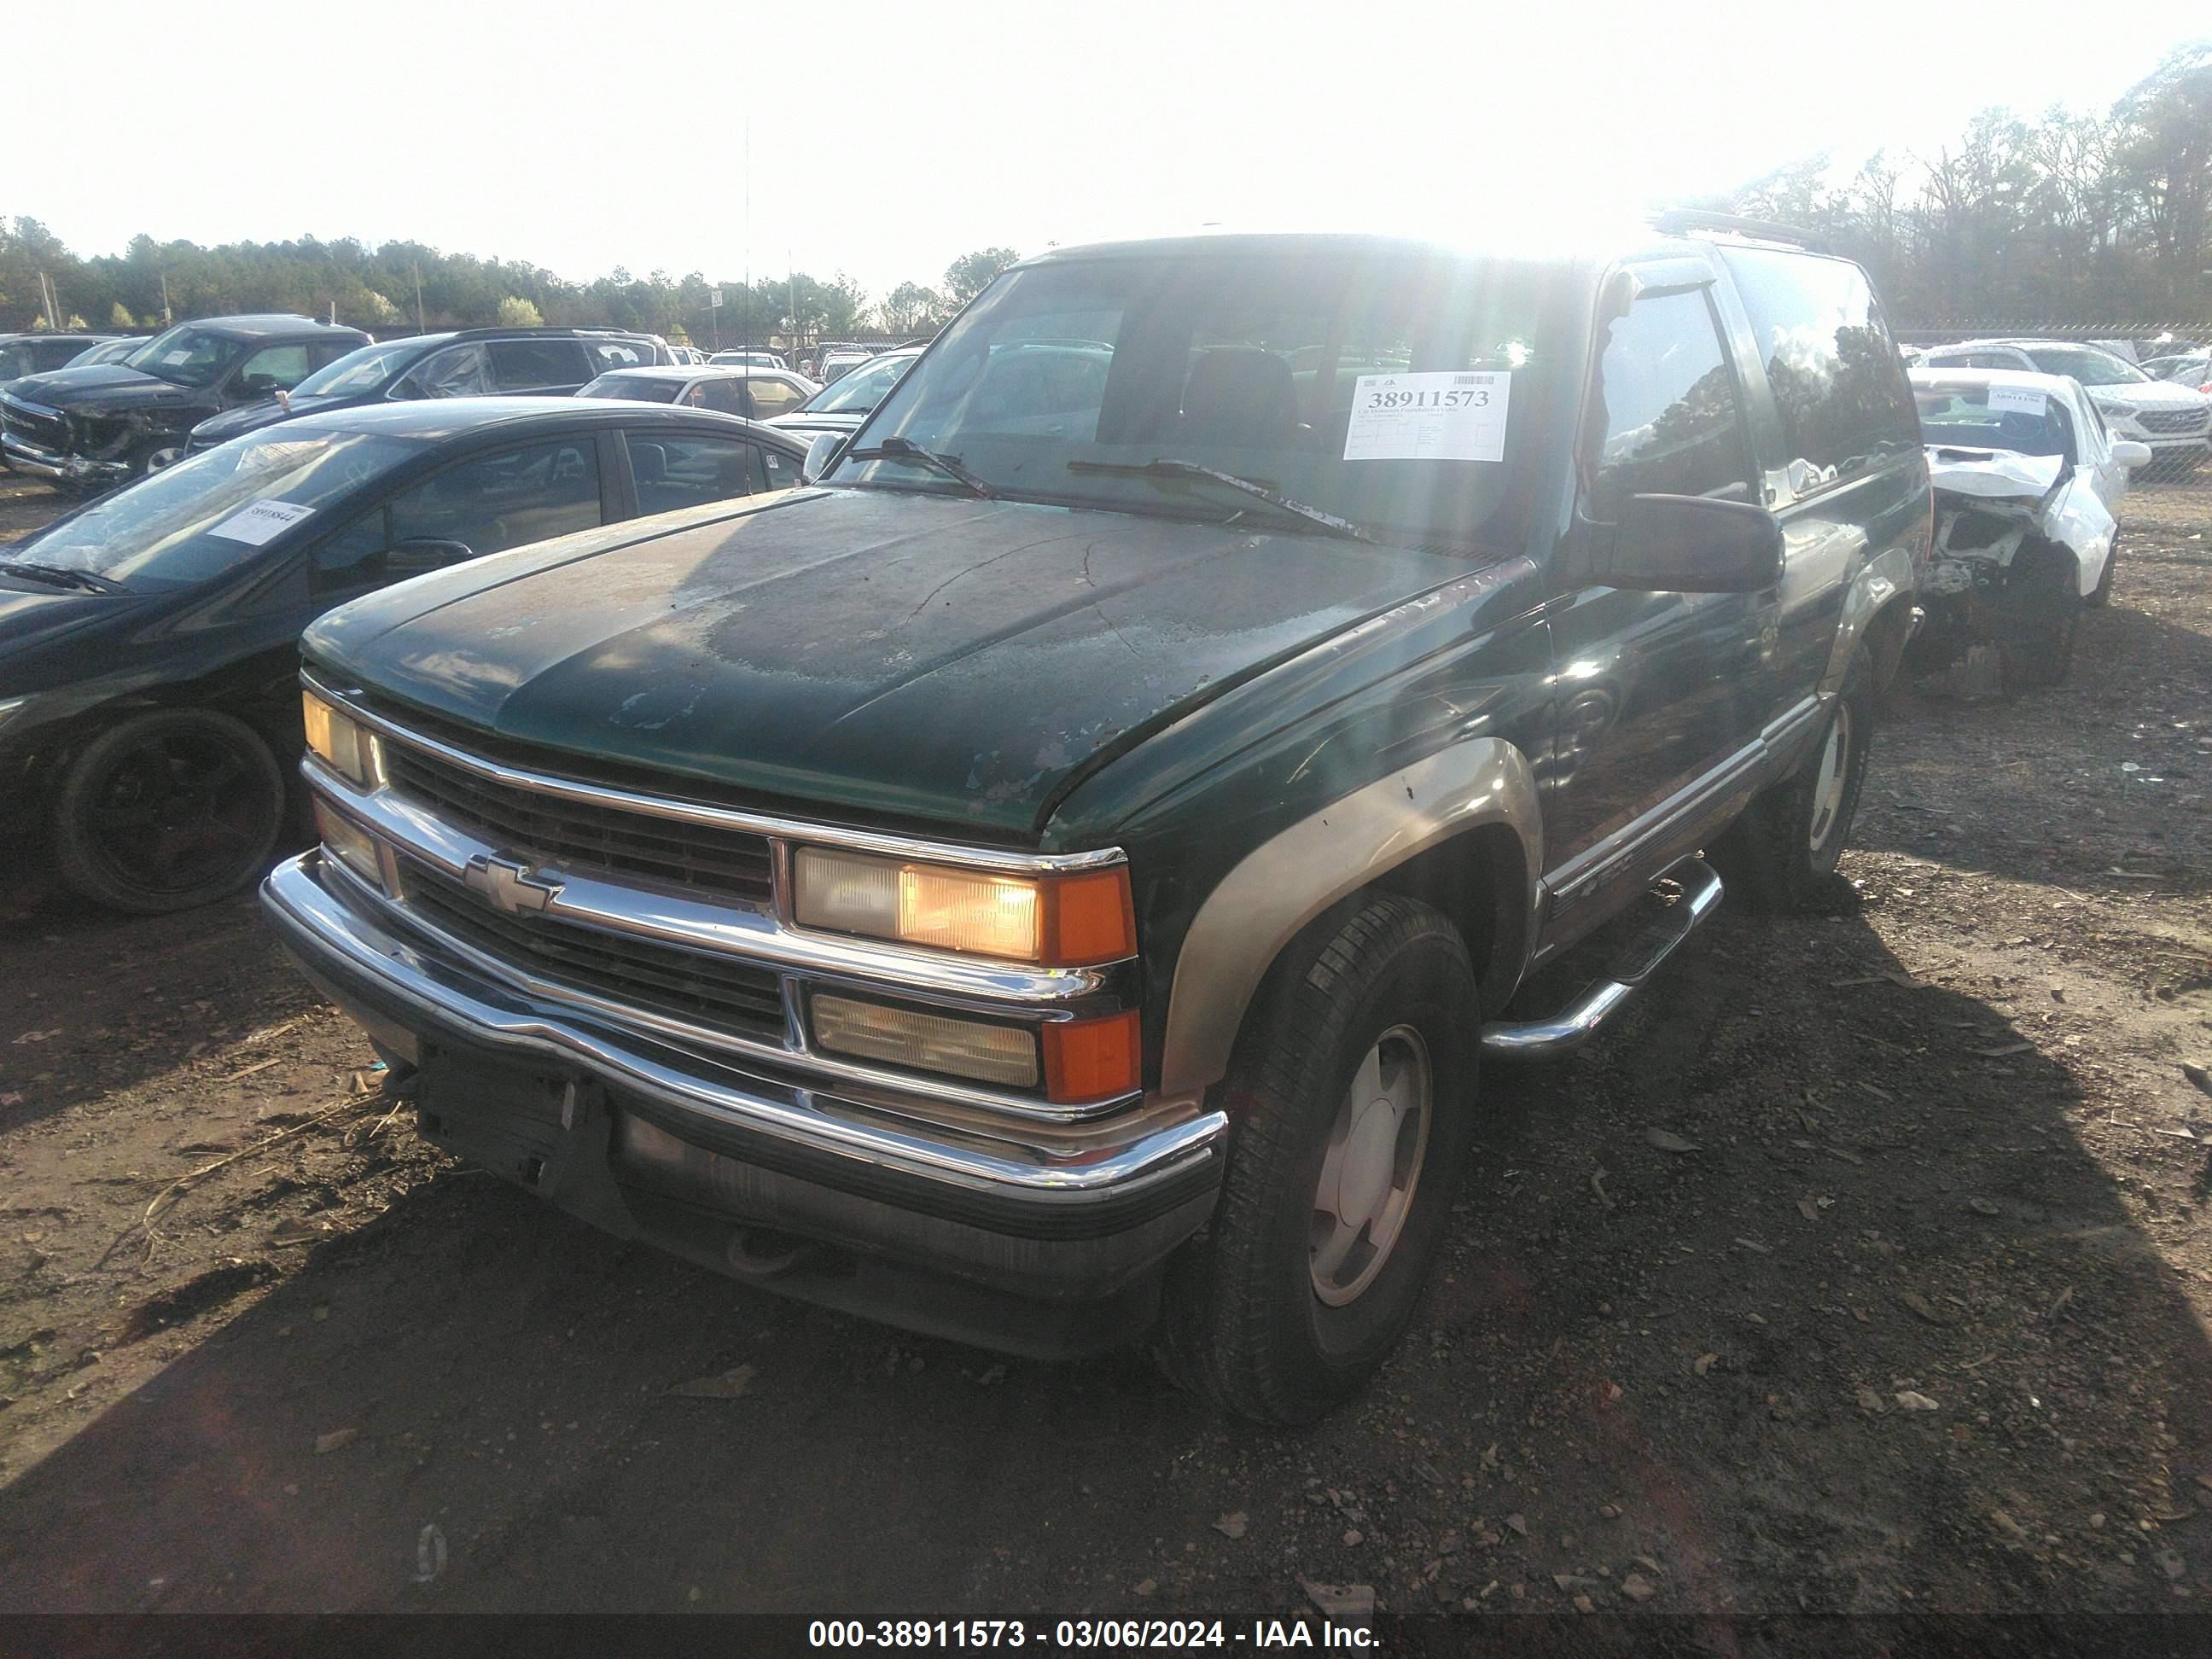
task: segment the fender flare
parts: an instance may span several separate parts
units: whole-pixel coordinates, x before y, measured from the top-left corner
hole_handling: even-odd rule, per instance
[[[1419,854],[1484,824],[1504,823],[1521,842],[1532,940],[1543,864],[1542,822],[1534,773],[1522,751],[1499,738],[1473,739],[1391,772],[1282,830],[1245,856],[1216,886],[1200,906],[1183,940],[1171,986],[1159,1091],[1170,1097],[1200,1093],[1224,1077],[1251,1001],[1285,945],[1329,907]]]
[[[1828,663],[1818,691],[1824,703],[1840,691],[1854,652],[1878,613],[1899,598],[1911,594],[1917,586],[1912,556],[1907,548],[1890,547],[1867,562],[1855,575],[1845,593]]]

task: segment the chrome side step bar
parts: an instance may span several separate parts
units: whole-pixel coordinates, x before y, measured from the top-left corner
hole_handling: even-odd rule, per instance
[[[1570,1054],[1584,1045],[1624,1008],[1638,989],[1717,906],[1723,892],[1720,878],[1703,860],[1692,857],[1672,866],[1660,879],[1679,882],[1683,891],[1674,903],[1634,939],[1606,975],[1592,983],[1565,1011],[1548,1019],[1510,1023],[1492,1020],[1482,1027],[1480,1047],[1485,1058],[1523,1060],[1551,1060]]]

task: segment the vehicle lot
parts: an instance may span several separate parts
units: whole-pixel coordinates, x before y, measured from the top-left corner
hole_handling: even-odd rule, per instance
[[[1253,1431],[1169,1390],[1139,1358],[1072,1367],[1009,1361],[799,1307],[607,1239],[430,1152],[355,1081],[368,1047],[288,969],[247,900],[152,922],[73,915],[13,860],[0,908],[0,1352],[3,1608],[950,1611],[1278,1611],[1305,1604],[1299,1580],[1372,1583],[1387,1607],[1903,1610],[2172,1608],[2212,1595],[2212,1103],[2180,1070],[2212,1056],[2212,487],[2146,489],[2126,503],[2116,599],[2085,622],[2074,684],[2006,704],[1920,701],[1883,731],[1846,869],[1858,898],[1824,920],[1767,921],[1723,910],[1621,1030],[1566,1066],[1488,1078],[1489,1124],[1440,1285],[1382,1386],[1311,1432]],[[0,538],[44,521],[54,496],[0,483]],[[173,1182],[238,1152],[249,1153],[167,1199]]]

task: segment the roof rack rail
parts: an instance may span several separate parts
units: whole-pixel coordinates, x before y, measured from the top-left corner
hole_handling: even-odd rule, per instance
[[[1729,213],[1684,208],[1674,208],[1660,210],[1652,216],[1651,224],[1663,234],[1680,234],[1698,230],[1729,233],[1755,240],[1793,245],[1814,250],[1827,251],[1827,239],[1818,232]]]

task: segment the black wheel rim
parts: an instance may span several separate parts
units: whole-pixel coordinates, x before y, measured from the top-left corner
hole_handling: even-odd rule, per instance
[[[112,756],[88,793],[81,823],[86,842],[116,877],[150,896],[183,895],[240,877],[258,860],[270,835],[272,809],[264,778],[241,740],[218,732],[155,729]]]

